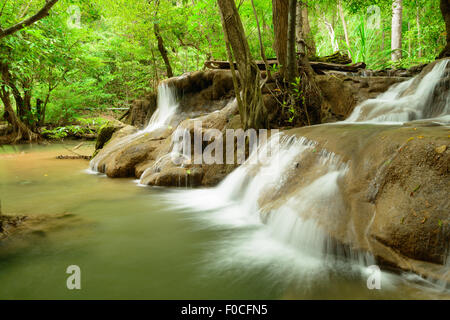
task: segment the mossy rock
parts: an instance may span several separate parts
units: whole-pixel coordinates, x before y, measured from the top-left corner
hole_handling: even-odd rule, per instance
[[[100,129],[96,143],[95,149],[96,153],[106,145],[112,137],[114,133],[123,128],[125,126],[122,124],[109,124],[109,123],[100,128]]]

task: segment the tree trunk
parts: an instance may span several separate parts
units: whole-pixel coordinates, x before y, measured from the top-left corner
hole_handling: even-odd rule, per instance
[[[23,93],[24,91],[23,98],[23,104],[25,116],[24,122],[26,123],[28,127],[35,131],[35,122],[33,116],[31,104],[32,96],[32,89],[31,80],[26,80],[22,82]]]
[[[26,140],[30,142],[38,140],[39,136],[31,131],[16,115],[13,109],[9,93],[3,85],[0,91],[0,98],[4,105],[5,111],[7,114],[7,121],[12,125],[13,131],[13,135],[11,139],[11,143],[15,143],[21,140]]]
[[[8,122],[12,125],[13,129],[13,133],[12,142],[14,143],[23,139],[30,141],[34,141],[38,140],[39,136],[31,131],[19,118],[14,111],[10,98],[10,94],[6,87],[7,86],[11,88],[10,84],[11,84],[9,68],[6,63],[0,63],[1,74],[4,85],[1,86],[0,97],[4,105],[5,110],[8,114]],[[21,98],[19,93],[17,98],[20,97],[19,102]]]
[[[298,74],[298,66],[296,54],[296,28],[297,6],[297,0],[289,0],[288,23],[288,30],[287,53],[287,66],[286,79],[290,86]]]
[[[440,54],[438,58],[450,57],[450,4],[449,0],[441,0],[440,2],[440,6],[443,17],[445,22],[446,28],[446,39],[447,43],[445,48],[444,49]]]
[[[345,18],[345,15],[342,6],[341,1],[339,0],[338,3],[338,8],[340,16],[343,26],[345,38],[346,44],[347,44],[348,52],[349,57],[352,58],[351,52],[350,49],[350,44],[347,25]]]
[[[47,94],[43,105],[41,114],[39,124],[40,126],[44,126],[45,125],[46,117],[46,112],[48,103],[50,98],[51,92],[48,92]]]
[[[402,57],[402,26],[403,0],[393,0],[392,11],[392,27],[391,52],[392,50],[391,57],[391,61],[399,61]]]
[[[284,74],[285,72],[287,61],[287,55],[288,17],[288,0],[272,0],[273,18],[274,31],[275,35],[274,44],[275,50],[281,69],[281,73]]]
[[[241,86],[240,95],[240,108],[241,122],[244,129],[252,128],[256,129],[267,128],[268,124],[260,86],[261,77],[259,68],[252,59],[251,54],[242,23],[234,0],[218,0],[227,47],[231,46],[236,62],[239,73]],[[230,60],[230,66],[234,62]],[[236,91],[236,95],[240,94]]]
[[[154,23],[154,33],[158,42],[158,48],[163,59],[166,67],[167,73],[167,77],[169,78],[173,77],[173,73],[172,69],[166,48],[165,48],[163,39],[160,33],[159,25],[156,23]]]
[[[305,55],[307,54],[307,45],[304,37],[303,28],[303,9],[302,2],[298,0],[297,4],[297,8],[296,15],[297,13],[296,20],[296,36],[297,48],[299,53]]]
[[[302,104],[307,122],[308,125],[321,123],[321,117],[322,119],[321,111],[323,99],[322,93],[315,80],[315,73],[311,66],[308,58],[308,53],[300,51],[299,60],[297,61],[299,68],[295,68],[296,75],[301,78],[299,91],[302,93],[303,101],[296,101]],[[295,22],[298,36],[298,30],[302,30],[302,37],[310,33],[309,22],[307,16],[308,15],[307,10],[300,10],[297,3],[297,11],[291,6],[293,2],[297,2],[294,0],[290,0],[289,4],[288,17],[290,22],[289,27]],[[306,43],[309,50],[310,50],[309,55],[315,53],[315,45],[311,49],[307,41]],[[294,30],[290,29],[291,34],[296,31],[294,27]],[[289,36],[290,41],[294,40]],[[276,18],[274,15],[274,21]]]
[[[309,17],[308,8],[305,4],[302,7],[302,23],[303,37],[306,42],[307,48],[308,49],[307,56],[311,57],[316,55],[316,50],[317,52],[316,45],[314,39],[314,37],[311,31],[310,23],[309,22]]]
[[[300,54],[304,54],[311,57],[316,55],[316,48],[313,36],[311,32],[308,15],[308,9],[306,5],[302,1],[298,1],[297,4],[296,34],[297,47]]]
[[[267,76],[267,80],[271,79],[271,73],[263,44],[262,40],[262,36],[261,31],[259,20],[257,13],[256,8],[254,4],[254,0],[251,0],[251,2],[255,18],[257,24],[258,36],[259,44],[260,48],[260,52],[261,58],[262,58],[266,68]]]
[[[421,32],[420,15],[420,9],[417,3],[416,2],[417,7],[416,16],[417,36],[418,44],[418,56],[420,59],[423,55],[421,36]]]
[[[412,50],[411,33],[411,24],[409,20],[408,23],[408,55],[411,56]]]
[[[326,17],[324,13],[323,18],[323,20],[328,32],[333,50],[333,52],[338,52],[339,50],[339,45],[337,41],[335,31],[332,24],[326,20]]]

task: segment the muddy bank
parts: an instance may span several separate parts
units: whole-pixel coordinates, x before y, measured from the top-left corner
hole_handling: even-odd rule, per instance
[[[36,241],[40,239],[45,239],[50,234],[68,228],[78,228],[86,224],[87,222],[73,214],[65,213],[66,214],[46,215],[0,215],[0,256],[15,252],[18,249],[29,247]]]

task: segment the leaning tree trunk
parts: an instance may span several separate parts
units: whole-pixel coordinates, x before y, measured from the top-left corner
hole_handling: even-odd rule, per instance
[[[251,54],[242,23],[234,0],[218,0],[227,47],[231,46],[235,58],[240,79],[240,93],[239,105],[242,126],[246,129],[251,128],[258,129],[267,128],[267,115],[265,111],[260,85],[261,78],[259,68],[253,60]],[[230,65],[233,65],[233,61],[229,57]]]
[[[339,0],[338,3],[338,9],[339,13],[342,23],[343,26],[345,39],[348,50],[347,49],[349,57],[352,58],[351,52],[350,49],[350,44],[347,25],[345,18],[345,16],[342,5],[341,0]]]
[[[274,44],[275,53],[276,53],[279,64],[281,68],[281,73],[284,74],[286,69],[287,59],[287,52],[288,18],[288,0],[272,0],[273,19],[274,31],[275,35]]]
[[[166,48],[165,48],[163,39],[160,33],[159,25],[156,22],[154,25],[154,33],[158,43],[158,48],[166,66],[167,76],[169,78],[173,77],[173,73],[172,69]]]
[[[445,48],[444,49],[440,54],[438,58],[441,58],[450,57],[450,4],[449,0],[441,0],[440,2],[440,6],[443,17],[445,22],[446,28],[446,39],[447,43]]]
[[[392,50],[391,57],[391,61],[399,61],[402,57],[402,17],[403,5],[402,0],[393,0],[392,10],[393,14],[392,15],[392,29],[391,52]]]

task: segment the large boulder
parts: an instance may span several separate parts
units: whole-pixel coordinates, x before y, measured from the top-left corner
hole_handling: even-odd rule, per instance
[[[312,181],[323,170],[317,165],[326,160],[320,160],[321,155],[335,154],[340,164],[348,166],[346,174],[339,180],[339,194],[323,203],[319,214],[313,216],[337,243],[354,251],[369,251],[376,257],[380,265],[415,272],[430,278],[449,281],[448,269],[445,265],[449,255],[450,231],[450,201],[447,194],[450,189],[450,147],[447,128],[424,122],[406,124],[402,126],[356,125],[340,125],[308,127],[290,130],[288,134],[307,138],[318,143],[316,147],[300,161],[295,173],[290,174],[289,179],[285,186],[262,201],[260,205],[270,212],[285,203],[287,199],[295,197],[308,181]]]
[[[218,183],[237,166],[233,165],[219,164],[195,164],[191,163],[177,164],[172,161],[173,141],[172,136],[165,141],[166,148],[158,150],[156,159],[143,162],[136,166],[136,175],[141,179],[141,183],[146,185],[167,186],[188,186],[193,187],[202,185],[207,186],[211,186]],[[194,150],[194,138],[196,134],[203,137],[210,129],[220,130],[222,139],[227,129],[233,129],[240,125],[239,116],[237,116],[237,104],[233,102],[226,107],[220,110],[198,118],[184,120],[178,127],[177,130],[184,130],[189,133],[191,147],[192,153]],[[203,143],[201,151],[208,145]]]
[[[345,120],[352,112],[356,106],[369,99],[375,98],[382,93],[386,92],[392,85],[408,80],[410,78],[396,77],[366,77],[356,76],[352,77],[338,74],[320,75],[316,76],[317,83],[322,92],[324,100],[322,108],[322,122],[333,122]]]
[[[145,127],[149,121],[155,111],[157,107],[157,93],[152,93],[140,99],[133,101],[132,105],[129,110],[127,117],[125,121],[127,124],[132,125],[141,129]]]

